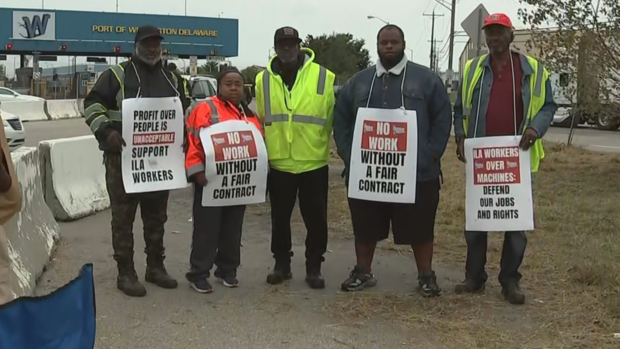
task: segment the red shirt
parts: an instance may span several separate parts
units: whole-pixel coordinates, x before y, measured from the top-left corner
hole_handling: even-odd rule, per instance
[[[522,81],[524,76],[520,60],[520,56],[516,53],[512,53],[513,57],[514,73],[514,87],[513,84],[513,77],[511,73],[511,65],[510,60],[504,63],[503,67],[499,69],[495,67],[492,60],[490,61],[493,74],[492,90],[491,88],[486,118],[486,136],[496,136],[515,135],[515,129],[513,95],[516,102],[516,123],[518,130],[523,122],[524,115],[522,93]]]

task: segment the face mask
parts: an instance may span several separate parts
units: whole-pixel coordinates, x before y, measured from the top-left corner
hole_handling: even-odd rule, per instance
[[[136,55],[145,63],[149,65],[154,65],[161,60],[162,51],[160,46],[154,47],[147,47],[139,42],[136,46]]]

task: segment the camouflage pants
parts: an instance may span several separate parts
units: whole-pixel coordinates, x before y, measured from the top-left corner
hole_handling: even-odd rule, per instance
[[[144,230],[145,250],[148,264],[163,262],[165,249],[163,244],[164,226],[167,220],[167,208],[169,191],[163,191],[133,194],[127,194],[124,188],[121,167],[121,154],[106,153],[103,158],[106,170],[106,184],[111,203],[112,219],[111,223],[114,258],[119,264],[132,264],[134,251],[133,225],[139,204]]]

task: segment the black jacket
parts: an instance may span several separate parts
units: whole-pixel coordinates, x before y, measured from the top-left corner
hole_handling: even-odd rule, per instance
[[[136,57],[132,57],[129,61],[121,63],[125,73],[124,83],[125,87],[125,99],[137,97],[139,86],[141,97],[172,97],[177,95],[177,90],[181,100],[184,113],[191,103],[190,97],[186,94],[186,89],[183,83],[183,79],[173,78],[171,72],[160,62],[154,66],[148,66]],[[117,99],[117,94],[120,89],[120,84],[112,70],[108,69],[102,73],[89,93],[84,100],[84,114],[87,123],[99,142],[100,149],[105,151],[107,136],[114,130],[122,134],[122,122],[110,120],[106,114],[108,110],[119,110]],[[176,82],[176,91],[170,84]]]

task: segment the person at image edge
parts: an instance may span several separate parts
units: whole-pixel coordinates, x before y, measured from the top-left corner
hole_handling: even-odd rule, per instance
[[[485,20],[483,28],[490,53],[470,60],[466,63],[457,99],[454,106],[454,125],[457,148],[457,156],[461,162],[465,162],[464,145],[465,138],[516,135],[523,135],[519,146],[524,150],[529,150],[531,159],[532,182],[544,155],[541,139],[545,134],[552,121],[556,108],[547,70],[534,58],[511,50],[510,45],[514,39],[514,29],[508,16],[500,13],[491,15]],[[526,249],[527,239],[524,231],[505,232],[503,246],[499,279],[505,299],[512,304],[524,304],[525,296],[519,285],[521,277],[519,270]],[[456,293],[472,293],[483,290],[488,277],[485,271],[487,244],[487,232],[466,231],[467,255],[465,280],[454,288]]]
[[[205,176],[205,152],[200,139],[200,130],[217,122],[223,122],[231,120],[246,120],[251,123],[262,133],[260,122],[256,116],[245,102],[243,97],[244,85],[243,75],[236,68],[228,68],[221,73],[217,80],[218,90],[217,96],[208,99],[195,107],[186,121],[188,151],[186,155],[186,170],[189,181],[194,182],[193,221],[193,229],[190,261],[191,269],[186,276],[192,288],[200,293],[211,293],[213,289],[208,280],[213,263],[218,267],[213,274],[227,287],[237,287],[238,281],[236,277],[237,269],[240,264],[240,248],[243,223],[246,205],[215,207],[202,207],[203,188],[208,184],[208,180]]]
[[[328,235],[327,221],[329,142],[333,124],[332,114],[335,98],[333,87],[335,76],[332,72],[314,62],[315,53],[307,48],[300,48],[301,41],[297,29],[284,27],[275,31],[274,42],[276,54],[270,61],[266,69],[257,75],[255,88],[257,111],[263,124],[270,165],[268,188],[271,207],[272,235],[271,248],[275,261],[274,270],[267,276],[267,283],[274,285],[292,278],[291,267],[292,248],[291,235],[291,215],[298,196],[300,209],[307,231],[306,244],[306,281],[311,288],[324,288],[325,283],[320,270],[327,249]]]
[[[141,297],[146,295],[146,289],[139,281],[135,270],[133,257],[134,253],[133,225],[138,205],[139,205],[144,228],[145,250],[147,261],[145,280],[164,288],[177,288],[177,281],[168,274],[164,266],[165,251],[163,243],[164,227],[167,220],[167,208],[169,191],[161,191],[133,194],[127,194],[124,189],[121,165],[121,151],[126,144],[122,137],[122,114],[121,109],[123,99],[141,97],[172,97],[179,96],[184,110],[191,104],[184,84],[162,64],[162,37],[157,27],[147,25],[139,28],[135,37],[135,49],[130,59],[103,72],[84,101],[85,120],[98,141],[103,154],[106,171],[106,184],[110,199],[112,215],[112,239],[114,254],[118,267],[117,288],[130,296]]]
[[[415,110],[417,114],[418,142],[416,200],[414,204],[379,202],[348,198],[354,234],[357,262],[348,279],[342,283],[341,288],[346,291],[358,291],[377,284],[371,269],[376,243],[388,237],[391,223],[395,244],[410,245],[413,249],[418,272],[419,291],[424,296],[438,296],[440,291],[432,265],[435,217],[438,206],[441,183],[441,170],[440,161],[449,139],[451,127],[451,108],[448,94],[439,76],[427,68],[409,61],[405,54],[405,40],[403,30],[394,25],[386,25],[377,34],[377,45],[379,59],[375,65],[356,74],[343,89],[337,101],[334,114],[334,137],[337,147],[338,155],[342,158],[346,168],[344,173],[346,186],[348,185],[353,136],[358,108],[365,107],[383,109],[397,109],[403,107],[407,110]]]

